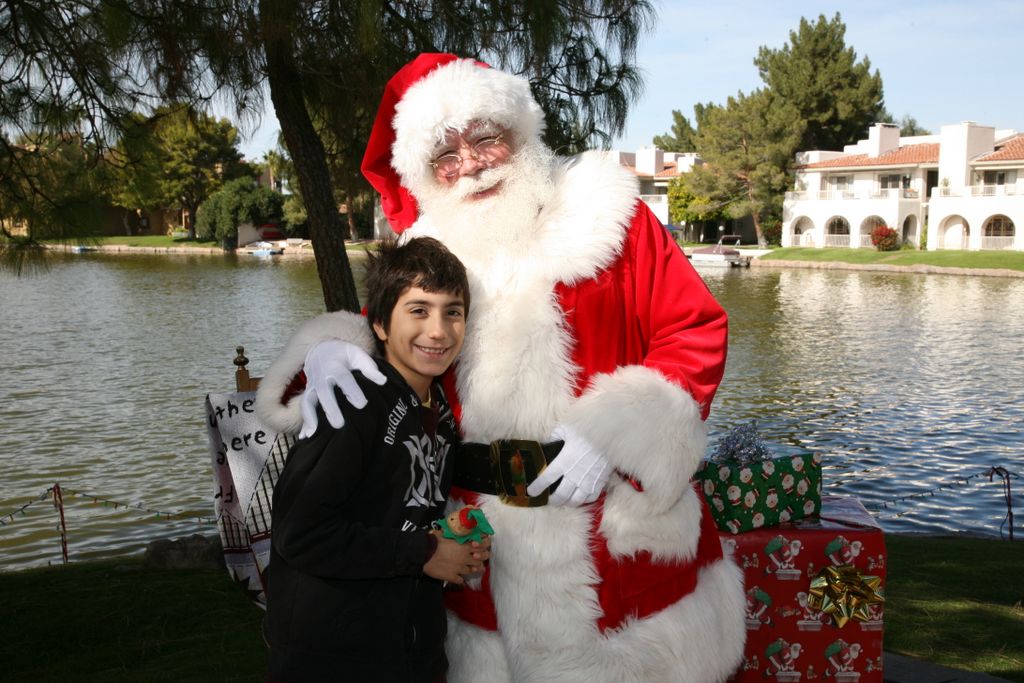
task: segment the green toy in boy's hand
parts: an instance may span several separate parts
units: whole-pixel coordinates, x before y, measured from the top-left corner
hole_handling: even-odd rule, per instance
[[[436,522],[442,531],[442,536],[457,541],[460,545],[470,541],[482,542],[484,535],[493,535],[494,531],[482,510],[473,505],[467,505]]]

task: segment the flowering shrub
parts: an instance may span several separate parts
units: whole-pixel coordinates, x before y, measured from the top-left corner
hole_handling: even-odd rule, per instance
[[[880,251],[893,251],[898,250],[900,246],[898,233],[893,229],[883,224],[874,228],[871,233],[871,240],[873,245]]]
[[[757,432],[756,420],[751,422],[735,427],[719,441],[711,460],[717,463],[732,463],[745,464],[770,459],[771,453]]]

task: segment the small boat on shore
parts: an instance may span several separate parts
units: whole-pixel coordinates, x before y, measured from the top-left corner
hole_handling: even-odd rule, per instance
[[[697,265],[720,267],[750,267],[751,256],[743,256],[738,249],[724,246],[723,242],[727,238],[736,238],[736,246],[739,246],[740,237],[730,235],[721,237],[715,246],[697,248],[692,250],[689,255],[692,265]]]
[[[274,246],[273,243],[262,241],[245,246],[244,252],[253,256],[264,257],[283,254],[284,250],[283,248]]]

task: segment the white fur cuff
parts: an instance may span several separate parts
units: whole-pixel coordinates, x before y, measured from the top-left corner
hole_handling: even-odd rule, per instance
[[[698,405],[690,394],[657,371],[641,366],[625,366],[612,373],[595,376],[592,384],[567,413],[565,423],[574,428],[599,450],[616,469],[639,480],[644,489],[643,496],[650,511],[662,512],[672,506],[685,491],[705,452],[706,430]]]
[[[306,322],[297,330],[261,381],[256,396],[256,411],[259,418],[272,428],[280,432],[294,433],[299,431],[302,425],[302,418],[300,404],[302,392],[290,398],[286,405],[281,403],[285,391],[298,373],[302,370],[308,351],[320,342],[331,339],[337,339],[358,345],[369,353],[373,353],[373,338],[365,318],[360,315],[342,311],[324,314]]]

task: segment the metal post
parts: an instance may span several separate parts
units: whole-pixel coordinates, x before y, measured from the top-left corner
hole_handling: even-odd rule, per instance
[[[68,563],[67,537],[62,493],[59,483],[55,483],[53,487],[53,500],[55,508],[59,511],[60,525],[59,529],[60,531],[63,565]]]

